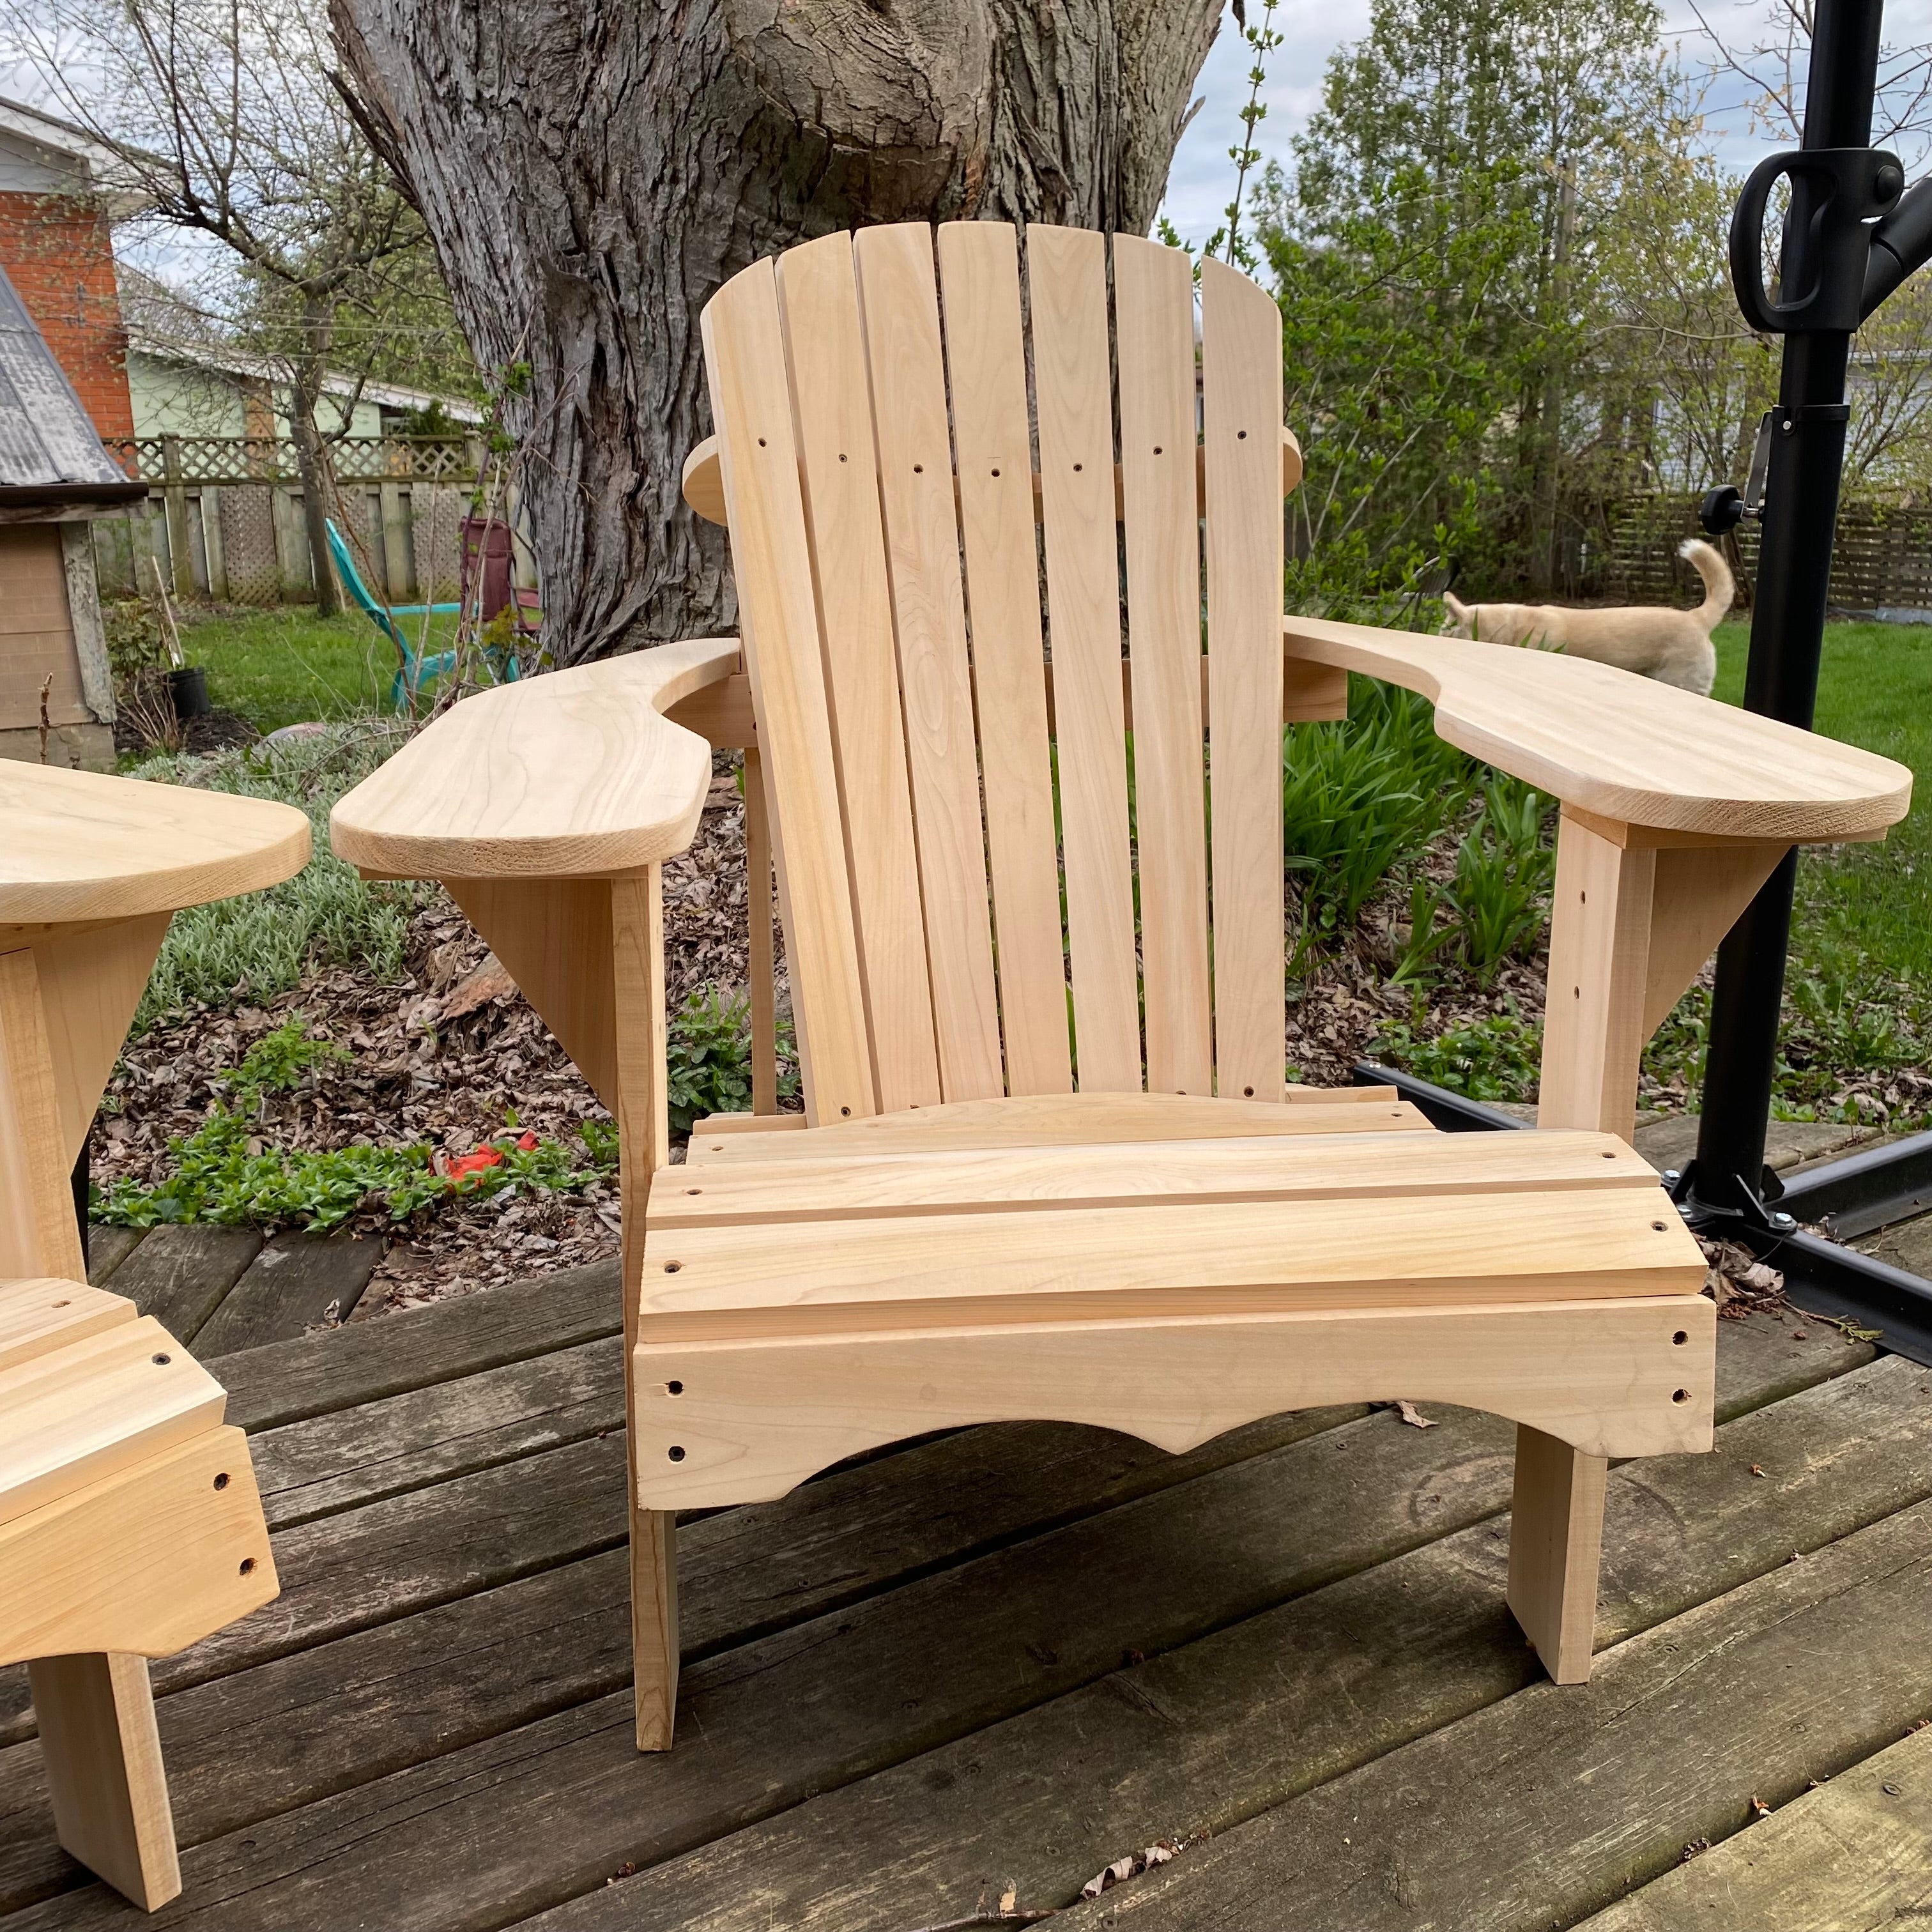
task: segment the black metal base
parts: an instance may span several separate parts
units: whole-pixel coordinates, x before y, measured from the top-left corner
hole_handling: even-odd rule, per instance
[[[1370,1063],[1359,1063],[1351,1067],[1351,1077],[1354,1085],[1394,1086],[1403,1100],[1415,1105],[1437,1129],[1448,1132],[1486,1131],[1524,1129],[1532,1124],[1412,1076]]]

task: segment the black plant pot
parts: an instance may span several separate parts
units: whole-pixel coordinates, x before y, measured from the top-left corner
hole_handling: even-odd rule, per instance
[[[166,680],[176,716],[182,722],[212,715],[212,708],[208,690],[206,668],[202,667],[188,667],[168,671]]]

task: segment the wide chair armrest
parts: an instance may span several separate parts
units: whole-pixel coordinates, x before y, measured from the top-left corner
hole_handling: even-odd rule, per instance
[[[1450,743],[1555,796],[1573,812],[1702,842],[1738,839],[1781,844],[1877,838],[1910,806],[1912,773],[1894,760],[1609,666],[1567,655],[1289,615],[1283,623],[1287,657],[1365,674],[1418,692],[1435,703],[1436,730]]]
[[[683,851],[694,836],[711,778],[711,746],[663,714],[696,692],[730,679],[741,669],[739,640],[728,638],[664,644],[634,654],[484,690],[455,705],[336,804],[331,818],[331,841],[338,854],[370,874],[402,878],[532,879],[602,877],[630,872]]]

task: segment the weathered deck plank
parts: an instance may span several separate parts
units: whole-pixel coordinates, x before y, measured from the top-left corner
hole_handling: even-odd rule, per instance
[[[1066,1915],[1069,1931],[1130,1922],[1141,1932],[1252,1932],[1265,1902],[1292,1898],[1305,1922],[1366,1932],[1408,1932],[1425,1919],[1468,1932],[1520,1932],[1568,1923],[1678,1862],[1686,1842],[1724,1836],[1750,1817],[1753,1797],[1774,1805],[1876,1752],[1932,1706],[1932,1504],[1893,1515],[1628,1641],[1603,1659],[1590,1685],[1563,1691],[1541,1684],[1253,1820],[1126,1889]]]
[[[326,1338],[304,1337],[231,1354],[224,1358],[219,1377],[229,1394],[227,1419],[252,1432],[345,1409],[538,1356],[619,1332],[621,1316],[617,1266],[614,1259],[350,1325]]]
[[[112,1277],[112,1291],[132,1299],[142,1314],[154,1316],[178,1340],[190,1345],[263,1246],[262,1235],[255,1229],[196,1224],[155,1226],[116,1268]]]
[[[484,1898],[531,1908],[601,1884],[620,1862],[657,1857],[1115,1669],[1130,1649],[1159,1649],[1249,1610],[1495,1509],[1506,1495],[1508,1431],[1487,1419],[1446,1412],[1443,1426],[1424,1435],[1381,1416],[1318,1436],[861,1603],[816,1623],[714,1658],[688,1672],[690,1698],[679,1750],[667,1759],[638,1760],[629,1749],[622,1696],[575,1708],[190,1852],[190,1912],[200,1924],[340,1924],[367,1910],[396,1924],[502,1923]],[[916,1450],[884,1468],[847,1472],[850,1480],[896,1484]],[[411,1877],[437,1871],[433,1894],[402,1905]],[[722,1535],[764,1513],[744,1510],[699,1526]],[[929,1448],[957,1456],[980,1438],[962,1436]],[[1792,1372],[1780,1345],[1766,1366],[1773,1379]]]
[[[1726,1932],[1732,1927],[1762,1932],[1894,1932],[1932,1920],[1932,1728],[1923,1728],[1677,1868],[1587,1922],[1578,1932]]]
[[[205,1360],[302,1336],[316,1324],[346,1317],[361,1296],[382,1251],[380,1240],[282,1233],[266,1243],[194,1337],[196,1353]]]
[[[1500,1523],[1484,1523],[792,1810],[554,1914],[555,1932],[793,1928],[844,1932],[944,1922],[970,1912],[982,1891],[1014,1882],[1028,1906],[1065,1906],[1103,1865],[1156,1839],[1225,1831],[1541,1680],[1499,1602],[1505,1552]],[[1890,1376],[1879,1400],[1856,1384],[1890,1364],[1726,1425],[1717,1455],[1627,1466],[1613,1478],[1601,1634],[1612,1641],[1682,1614],[1712,1594],[1786,1563],[1794,1540],[1814,1546],[1843,1532],[1868,1478],[1876,1485],[1869,1508],[1932,1492],[1932,1420],[1910,1374]],[[1904,1429],[1912,1474],[1894,1468]],[[1354,1927],[1354,1919],[1315,1914],[1307,1924]]]
[[[112,1226],[96,1225],[87,1228],[88,1279],[92,1286],[104,1286],[116,1268],[125,1260],[143,1238],[147,1230]]]

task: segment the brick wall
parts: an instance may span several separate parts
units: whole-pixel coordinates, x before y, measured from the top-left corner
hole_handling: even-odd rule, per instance
[[[0,263],[80,397],[98,434],[105,437],[131,436],[134,424],[125,371],[126,337],[122,323],[107,222],[94,203],[84,196],[0,192]]]

